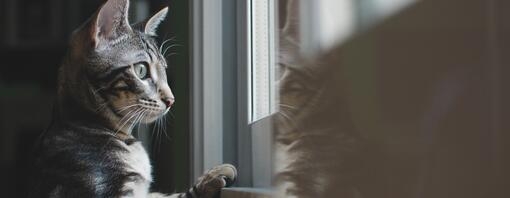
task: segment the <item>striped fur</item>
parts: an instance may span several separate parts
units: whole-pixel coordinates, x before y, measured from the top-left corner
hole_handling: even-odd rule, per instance
[[[68,52],[59,71],[57,102],[51,126],[41,137],[36,150],[35,172],[33,186],[30,197],[141,197],[211,197],[236,178],[236,169],[230,165],[221,165],[208,172],[188,192],[171,195],[148,192],[152,180],[150,160],[142,145],[131,134],[132,127],[139,123],[149,123],[162,118],[172,106],[175,100],[167,81],[166,72],[167,64],[161,49],[156,43],[154,36],[155,28],[166,17],[167,8],[162,10],[141,27],[132,28],[127,19],[129,4],[128,0],[108,0],[96,14],[73,34]],[[136,70],[141,64],[147,69],[146,77]]]

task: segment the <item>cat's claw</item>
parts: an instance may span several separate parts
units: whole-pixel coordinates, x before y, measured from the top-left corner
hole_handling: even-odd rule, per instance
[[[234,182],[237,176],[237,172],[236,168],[232,165],[228,164],[224,164],[214,167],[207,171],[204,175],[199,178],[197,183],[195,187],[197,197],[204,198],[209,198],[213,197],[220,192],[221,188],[231,186]]]

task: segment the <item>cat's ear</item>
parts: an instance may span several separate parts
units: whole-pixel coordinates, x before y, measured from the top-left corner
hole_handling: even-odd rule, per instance
[[[286,10],[286,20],[282,30],[282,34],[288,37],[290,37],[294,40],[297,41],[301,40],[299,38],[299,31],[300,27],[299,20],[299,0],[289,0],[287,1]]]
[[[93,44],[93,46],[97,48],[101,45],[116,41],[117,40],[127,33],[133,31],[129,24],[128,20],[129,0],[108,0],[100,9],[96,14],[96,15],[93,19],[93,23],[91,29],[91,33]]]
[[[156,35],[157,28],[166,17],[168,12],[168,7],[166,7],[164,8],[150,18],[146,23],[144,29],[145,34],[154,35]]]

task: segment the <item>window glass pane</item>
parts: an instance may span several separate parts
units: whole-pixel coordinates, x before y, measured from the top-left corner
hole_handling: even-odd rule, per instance
[[[269,115],[274,112],[275,102],[274,73],[274,24],[273,1],[269,0],[253,0],[251,8],[251,33],[252,49],[251,82],[251,121],[254,122]]]

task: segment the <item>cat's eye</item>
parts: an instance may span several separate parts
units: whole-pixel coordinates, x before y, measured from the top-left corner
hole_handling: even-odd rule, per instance
[[[143,62],[141,63],[136,63],[133,68],[135,73],[136,74],[138,78],[143,79],[141,80],[148,78],[148,64]]]

